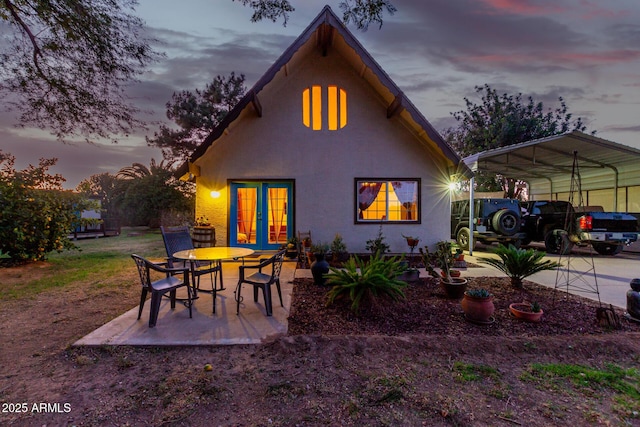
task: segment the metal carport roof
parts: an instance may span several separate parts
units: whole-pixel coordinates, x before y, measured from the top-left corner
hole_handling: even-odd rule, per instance
[[[576,131],[562,134],[477,153],[462,159],[473,171],[485,171],[524,181],[529,184],[529,194],[540,197],[553,197],[553,194],[570,191],[572,169],[575,151],[577,155],[582,190],[614,189],[614,201],[619,187],[640,185],[640,150],[635,148]]]

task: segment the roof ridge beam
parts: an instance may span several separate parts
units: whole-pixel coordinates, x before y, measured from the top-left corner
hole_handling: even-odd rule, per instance
[[[332,44],[334,28],[329,24],[325,21],[326,22],[322,24],[318,27],[317,34],[317,42],[320,49],[323,57],[326,57],[328,53],[328,49]]]

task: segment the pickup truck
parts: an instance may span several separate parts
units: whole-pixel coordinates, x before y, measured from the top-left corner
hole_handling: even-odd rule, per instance
[[[526,238],[521,242],[525,244],[534,241],[544,241],[547,252],[565,254],[569,253],[574,245],[585,246],[590,244],[596,252],[602,255],[615,255],[621,252],[624,246],[636,241],[638,237],[638,221],[636,217],[627,213],[611,212],[605,212],[599,207],[586,208],[583,212],[579,212],[567,201],[530,201],[520,203],[523,213],[521,221],[521,231],[526,233]]]

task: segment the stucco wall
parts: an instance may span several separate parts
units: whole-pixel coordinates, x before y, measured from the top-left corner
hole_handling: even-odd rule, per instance
[[[382,229],[393,252],[403,252],[408,248],[402,234],[418,235],[425,244],[449,238],[449,201],[444,182],[446,175],[442,160],[437,161],[404,126],[398,118],[386,119],[387,106],[371,88],[334,52],[325,57],[314,53],[286,76],[283,70],[258,94],[264,115],[259,119],[250,105],[230,128],[197,162],[201,176],[197,178],[197,216],[206,215],[216,228],[219,245],[227,243],[228,180],[257,179],[295,179],[295,230],[311,230],[314,240],[330,242],[336,233],[341,233],[350,252],[364,252],[366,240],[377,236],[378,224],[354,224],[354,178],[421,178],[421,224],[385,224]],[[336,85],[348,92],[348,124],[344,129],[313,131],[302,124],[301,99],[303,90],[312,85]],[[220,191],[221,197],[213,200],[210,195],[211,190]]]

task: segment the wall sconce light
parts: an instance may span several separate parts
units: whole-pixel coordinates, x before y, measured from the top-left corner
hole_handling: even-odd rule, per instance
[[[214,190],[210,192],[211,197],[215,199],[215,198],[219,198],[221,194],[220,193],[219,191]]]

